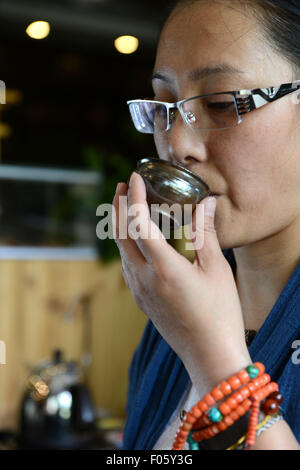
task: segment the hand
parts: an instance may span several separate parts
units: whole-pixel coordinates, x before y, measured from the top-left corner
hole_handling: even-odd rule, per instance
[[[144,182],[140,175],[133,173],[128,191],[125,183],[120,184],[113,201],[116,212],[116,242],[119,248],[122,261],[122,273],[137,305],[151,320],[159,332],[182,360],[192,379],[200,374],[213,385],[251,363],[244,337],[244,323],[239,298],[231,267],[222,253],[214,226],[214,216],[208,214],[201,218],[199,214],[206,206],[208,197],[199,204],[193,214],[192,226],[195,233],[193,240],[195,248],[195,259],[192,263],[179,253],[167,242],[159,228],[152,222],[146,200],[146,190]],[[131,220],[127,213],[133,204],[140,204],[143,209],[140,226],[140,238],[132,239],[128,234],[127,239],[119,239],[119,217],[127,222],[127,228]],[[119,204],[119,197],[128,195],[128,207]],[[199,250],[199,241],[204,236],[203,246]],[[143,238],[150,231],[155,237]]]

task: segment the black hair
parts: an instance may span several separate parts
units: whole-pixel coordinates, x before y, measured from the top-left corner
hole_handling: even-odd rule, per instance
[[[286,58],[291,64],[295,74],[300,73],[300,0],[226,0],[226,3],[234,3],[247,6],[261,25],[266,39],[274,49]],[[170,16],[176,9],[179,5],[192,4],[202,0],[173,0],[167,7],[165,14],[165,18]]]

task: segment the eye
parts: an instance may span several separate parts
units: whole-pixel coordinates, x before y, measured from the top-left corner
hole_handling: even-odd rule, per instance
[[[234,108],[234,103],[231,101],[227,101],[229,102],[213,102],[207,103],[207,105],[208,109],[209,109],[216,112],[223,112],[229,110],[231,110],[233,106]]]
[[[175,102],[176,100],[176,98],[173,93],[169,90],[162,87],[157,87],[153,88],[153,97],[152,99],[156,101],[167,102]]]
[[[152,100],[157,101],[171,103],[175,101],[172,98],[160,95],[155,95],[152,99]]]

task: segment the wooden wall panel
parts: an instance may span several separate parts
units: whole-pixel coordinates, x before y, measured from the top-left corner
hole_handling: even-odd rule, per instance
[[[126,397],[128,368],[132,355],[144,329],[147,318],[136,306],[121,274],[121,264],[119,260],[104,266],[96,261],[0,261],[0,339],[6,343],[6,365],[0,365],[0,429],[6,427],[12,428],[17,426],[19,405],[29,366],[49,357],[54,349],[61,348],[65,353],[67,359],[79,360],[82,349],[82,337],[84,325],[81,304],[76,302],[79,296],[90,295],[91,331],[91,343],[92,361],[87,378],[96,406],[109,410],[114,416],[124,417]],[[69,318],[66,314],[72,304],[76,306],[74,317]]]

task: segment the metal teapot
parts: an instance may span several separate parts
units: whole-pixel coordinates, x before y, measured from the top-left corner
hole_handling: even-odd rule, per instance
[[[78,365],[73,361],[68,362],[64,361],[61,350],[54,351],[53,359],[44,361],[34,368],[28,379],[21,406],[20,429],[19,441],[22,448],[48,449],[81,449],[88,448],[94,440],[96,427],[95,426],[96,416],[94,407],[88,390],[82,380],[82,372]]]

